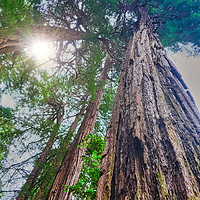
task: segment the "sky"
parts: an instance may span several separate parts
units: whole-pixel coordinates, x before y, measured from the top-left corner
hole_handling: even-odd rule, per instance
[[[182,78],[188,87],[190,92],[192,95],[199,110],[200,112],[200,57],[189,57],[184,53],[174,53],[170,52],[169,51],[168,56],[173,63],[175,64],[182,76]]]
[[[15,103],[13,99],[12,99],[10,95],[2,95],[1,102],[0,103],[3,107],[7,107],[14,108],[15,107]]]

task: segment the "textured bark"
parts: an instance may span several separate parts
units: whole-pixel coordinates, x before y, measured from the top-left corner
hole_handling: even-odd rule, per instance
[[[139,18],[138,27],[135,31],[129,43],[122,66],[118,88],[110,123],[107,132],[107,139],[102,161],[100,178],[98,183],[97,196],[97,200],[104,200],[108,199],[117,200],[139,199],[148,200],[165,199],[175,200],[200,199],[200,173],[199,169],[200,159],[200,115],[192,98],[190,93],[186,91],[186,86],[182,79],[180,74],[174,65],[169,61],[157,35],[151,30],[151,21],[143,8],[139,12]]]
[[[71,41],[78,40],[82,39],[85,33],[77,31],[62,28],[58,27],[48,26],[31,26],[28,30],[22,29],[18,29],[10,36],[8,36],[9,30],[5,28],[1,28],[0,31],[0,54],[4,54],[14,52],[19,52],[24,50],[22,49],[29,47],[31,43],[33,43],[34,39],[40,39],[40,40],[44,39],[48,41],[66,41],[64,40]]]
[[[75,119],[70,128],[67,134],[63,140],[63,143],[61,145],[60,150],[56,155],[53,162],[53,166],[56,170],[60,165],[61,164],[60,161],[61,157],[63,157],[63,153],[66,153],[67,149],[68,151],[69,145],[69,141],[71,140],[76,129],[80,120],[84,113],[85,109],[85,104],[84,104],[81,109],[79,113],[77,114]]]
[[[86,137],[86,135],[87,135],[93,131],[98,113],[99,108],[104,89],[104,87],[100,87],[96,92],[96,98],[90,102],[86,110],[86,114],[85,115],[82,123],[73,142],[65,156],[60,168],[55,179],[51,189],[47,198],[49,200],[69,200],[72,198],[72,194],[68,192],[64,192],[64,185],[68,185],[71,186],[77,183],[79,176],[81,170],[82,164],[81,158],[85,151],[86,150],[82,147],[76,147],[82,143],[82,139]],[[109,70],[111,63],[111,59],[109,55],[107,58],[99,80],[100,83],[104,83],[107,79]]]
[[[83,114],[85,109],[85,105],[84,104],[80,111],[76,116],[75,119],[71,125],[68,132],[67,133],[65,139],[64,137],[64,142],[62,143],[59,151],[55,156],[53,160],[53,168],[56,170],[54,171],[58,171],[60,165],[63,157],[63,154],[68,151],[69,146],[69,142],[72,137],[74,132],[76,129],[81,118]],[[41,185],[39,190],[35,199],[40,200],[45,199],[45,194],[49,187],[49,182],[47,182],[43,181],[42,185]]]

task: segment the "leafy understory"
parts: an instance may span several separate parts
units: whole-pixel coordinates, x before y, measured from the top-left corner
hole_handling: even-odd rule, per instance
[[[76,185],[73,186],[65,185],[65,192],[68,190],[73,193],[73,196],[77,199],[89,199],[94,200],[96,196],[96,191],[99,177],[100,173],[100,167],[102,156],[103,151],[105,144],[105,139],[98,135],[89,133],[91,134],[86,136],[83,140],[83,141],[78,147],[86,148],[86,153],[82,156],[81,160],[83,161],[83,164],[81,172],[79,176],[79,179]]]

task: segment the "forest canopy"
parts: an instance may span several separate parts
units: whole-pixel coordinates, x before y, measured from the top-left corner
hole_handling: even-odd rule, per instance
[[[182,50],[182,45],[192,45],[193,51],[187,52],[198,57],[200,50],[200,2],[193,0],[90,0],[58,0],[54,1],[32,0],[1,0],[0,5],[0,97],[10,95],[15,103],[14,108],[0,107],[0,160],[1,182],[0,193],[3,199],[15,197],[19,199],[45,199],[49,197],[58,172],[70,152],[82,151],[81,157],[77,158],[81,164],[74,167],[80,168],[74,185],[66,184],[62,191],[73,195],[77,199],[95,199],[99,176],[103,150],[106,142],[106,133],[113,107],[114,100],[119,80],[120,71],[123,65],[124,56],[133,35],[139,28],[141,22],[145,19],[152,32],[162,43],[157,42],[154,46],[156,50],[169,48],[175,52]],[[174,65],[171,69],[186,91],[188,89]],[[132,65],[136,61],[131,58],[128,65]],[[41,42],[40,46],[35,45],[37,41]],[[159,62],[157,56],[153,61]],[[49,53],[44,54],[47,48]],[[94,121],[90,120],[94,115]]]

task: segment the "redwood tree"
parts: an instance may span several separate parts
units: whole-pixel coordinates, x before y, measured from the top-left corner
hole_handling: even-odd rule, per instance
[[[200,193],[199,165],[200,157],[200,115],[191,95],[186,90],[186,86],[174,64],[167,57],[166,53],[153,29],[153,22],[148,13],[146,6],[137,3],[135,8],[138,18],[133,34],[128,45],[122,66],[118,88],[113,108],[111,120],[108,127],[106,145],[104,150],[100,177],[97,192],[97,199],[110,199],[114,200],[131,199],[200,199]]]
[[[78,180],[81,169],[83,163],[81,159],[82,155],[85,153],[85,149],[83,146],[79,147],[78,147],[86,136],[93,131],[97,117],[100,104],[104,89],[105,83],[107,79],[110,66],[112,62],[110,56],[107,56],[104,66],[100,76],[99,81],[98,90],[97,88],[95,99],[90,102],[86,110],[86,113],[80,127],[74,140],[70,147],[65,156],[58,172],[56,176],[50,191],[47,198],[52,200],[55,199],[72,199],[72,193],[68,192],[70,191],[64,192],[64,185],[68,185],[71,186],[75,184]]]
[[[61,144],[59,149],[52,161],[53,162],[52,167],[55,172],[54,174],[56,175],[62,162],[63,158],[68,150],[70,145],[69,142],[69,141],[72,137],[75,131],[78,126],[78,122],[79,122],[85,110],[85,106],[84,104],[80,111],[76,116],[68,131],[68,132],[63,140],[62,144]],[[39,192],[38,190],[36,199],[41,199],[45,198],[46,192],[47,194],[48,190],[49,187],[50,189],[52,181],[51,183],[49,180],[43,180],[39,188]],[[51,181],[52,180],[55,178],[51,177]],[[48,174],[49,171],[48,170],[46,174]],[[50,173],[52,170],[53,169],[50,169]]]

